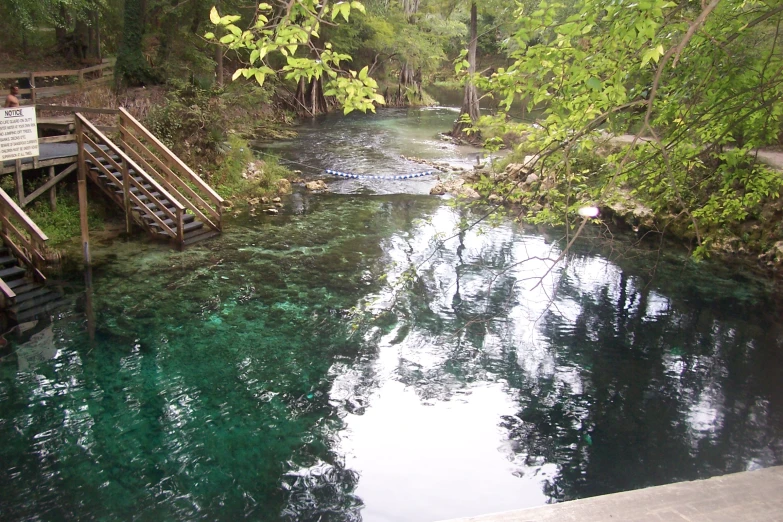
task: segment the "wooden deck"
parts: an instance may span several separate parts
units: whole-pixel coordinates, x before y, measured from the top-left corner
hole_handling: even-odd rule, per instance
[[[74,142],[65,142],[63,143],[43,143],[39,144],[40,155],[35,158],[25,158],[21,160],[22,171],[61,165],[74,164],[77,160],[78,153],[77,144]],[[3,162],[1,174],[9,174],[15,172],[15,160]]]

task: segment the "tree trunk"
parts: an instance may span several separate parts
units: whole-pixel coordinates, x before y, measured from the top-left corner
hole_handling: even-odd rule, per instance
[[[224,74],[223,49],[220,44],[216,44],[215,54],[215,58],[216,66],[215,68],[216,84],[218,88],[222,88],[224,84],[223,76]],[[221,12],[221,4],[220,0],[217,0],[216,5],[219,12]]]
[[[328,109],[325,97],[323,93],[323,84],[321,79],[314,78],[308,82],[304,78],[300,78],[295,97],[297,102],[297,111],[301,113],[305,113],[310,116],[315,116],[326,113]]]
[[[468,71],[469,77],[466,82],[462,106],[459,117],[455,123],[452,132],[452,136],[458,138],[466,138],[465,129],[471,125],[462,121],[463,115],[468,115],[471,123],[475,123],[480,117],[479,100],[478,93],[472,78],[476,71],[477,35],[477,5],[474,0],[471,4],[470,31],[470,41],[468,51],[468,60],[469,64]],[[474,141],[479,139],[478,134],[473,134],[470,139]]]
[[[59,53],[65,55],[68,44],[68,30],[67,26],[70,20],[64,4],[60,5],[59,21],[61,25],[56,25],[55,30],[56,45]]]
[[[134,86],[143,85],[152,80],[152,74],[142,51],[144,28],[144,14],[145,0],[125,0],[123,37],[118,56],[116,67],[118,74],[117,80],[121,83]]]
[[[408,89],[413,87],[421,100],[421,84],[419,79],[420,75],[416,71],[411,63],[407,61],[403,61],[399,76],[397,97],[392,102],[390,106],[405,106],[409,105],[409,101],[407,97]],[[416,16],[419,6],[420,0],[402,0],[403,11],[409,24],[416,24]]]

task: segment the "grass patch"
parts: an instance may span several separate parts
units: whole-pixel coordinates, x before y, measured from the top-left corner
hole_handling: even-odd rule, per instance
[[[279,164],[276,157],[268,156],[264,161],[257,159],[246,140],[235,134],[230,136],[223,155],[216,171],[210,178],[210,182],[221,196],[225,198],[237,198],[246,199],[278,193],[280,179],[289,179],[293,175],[290,170]]]
[[[79,236],[81,232],[78,199],[75,193],[68,191],[64,191],[58,194],[56,211],[52,211],[47,198],[43,198],[35,202],[25,209],[30,218],[34,221],[49,238],[49,244],[58,244]],[[104,216],[103,209],[90,205],[88,209],[88,220],[90,230],[104,230]]]

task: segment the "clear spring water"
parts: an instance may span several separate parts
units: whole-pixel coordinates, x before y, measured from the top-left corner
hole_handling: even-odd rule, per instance
[[[695,265],[680,253],[631,248],[621,239],[595,237],[578,243],[564,268],[547,273],[547,259],[559,256],[559,233],[507,223],[452,236],[458,222],[472,215],[424,193],[431,182],[419,180],[393,187],[343,180],[332,183],[340,194],[294,194],[281,216],[232,215],[224,236],[181,253],[138,239],[93,245],[93,323],[84,317],[88,304],[81,274],[64,275],[64,283],[75,304],[50,320],[25,325],[25,332],[9,334],[0,361],[0,513],[2,520],[216,520],[429,521],[530,506],[783,463],[783,330],[780,304],[763,283],[724,266]],[[285,157],[312,164],[315,134],[320,148],[338,142],[324,161],[390,170],[417,171],[396,154],[464,157],[463,151],[405,143],[398,126],[411,125],[413,114],[389,111],[370,120],[329,118],[278,149]],[[430,111],[414,127],[425,138],[453,119],[453,113]],[[395,146],[383,154],[338,144],[386,139]]]

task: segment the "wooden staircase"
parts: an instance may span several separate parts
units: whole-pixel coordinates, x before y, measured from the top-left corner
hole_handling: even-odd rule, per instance
[[[125,211],[128,233],[133,223],[148,232],[152,237],[169,241],[180,248],[219,235],[222,230],[223,199],[163,144],[124,109],[120,109],[119,139],[117,144],[108,138],[80,113],[76,114],[76,132],[80,171],[91,180],[113,201]]]
[[[6,313],[5,319],[15,322],[23,322],[47,313],[68,303],[59,289],[46,286],[46,278],[41,271],[45,263],[45,242],[49,239],[16,203],[0,188],[0,236],[3,244],[0,248],[0,306]]]

